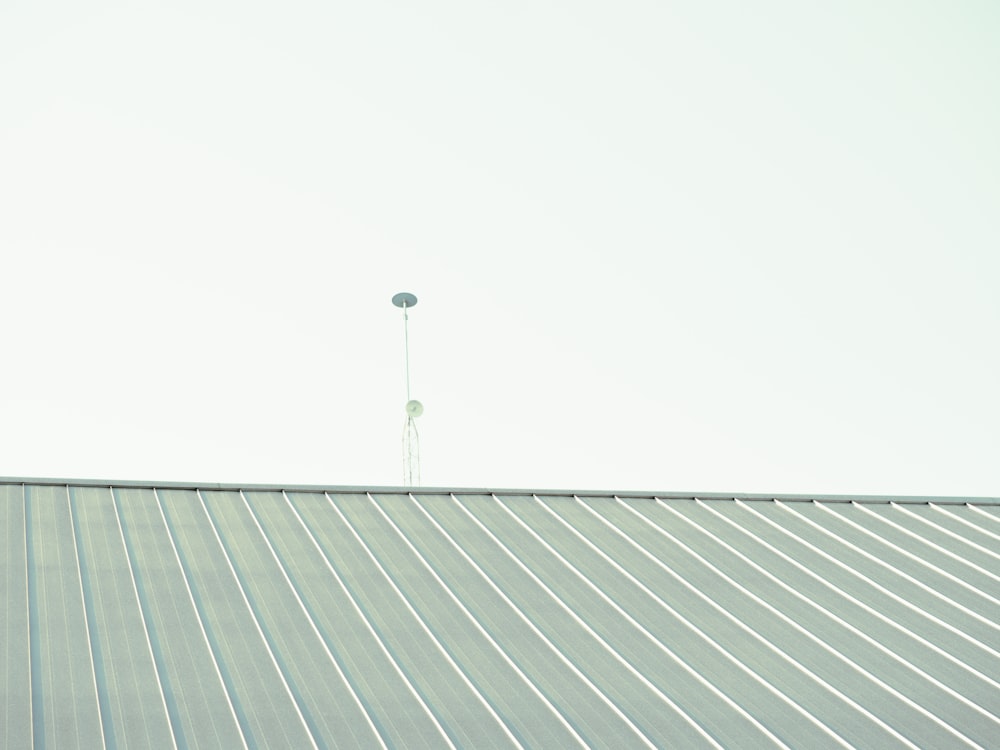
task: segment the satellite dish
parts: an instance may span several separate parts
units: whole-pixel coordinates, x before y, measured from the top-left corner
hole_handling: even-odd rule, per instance
[[[395,306],[403,308],[403,307],[410,308],[416,305],[418,300],[412,293],[402,292],[392,296],[392,302]]]
[[[424,406],[417,400],[411,400],[406,404],[405,408],[407,415],[411,417],[418,417],[422,415]]]

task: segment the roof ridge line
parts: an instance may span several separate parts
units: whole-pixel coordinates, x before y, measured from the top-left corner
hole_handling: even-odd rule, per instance
[[[604,497],[675,500],[694,499],[712,500],[791,501],[803,502],[884,504],[892,502],[903,504],[941,504],[1000,505],[1000,497],[922,496],[880,494],[876,495],[781,493],[611,491],[591,490],[489,488],[435,487],[419,487],[261,483],[196,482],[63,478],[0,477],[0,485],[72,486],[87,487],[114,487],[144,489],[173,489],[235,491],[275,491],[312,492],[438,495],[442,494],[514,496],[518,495]]]

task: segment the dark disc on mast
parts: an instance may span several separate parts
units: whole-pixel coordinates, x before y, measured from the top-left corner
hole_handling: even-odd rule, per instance
[[[392,296],[392,302],[395,306],[403,308],[403,307],[410,308],[417,304],[417,297],[411,293],[406,292],[402,292]]]

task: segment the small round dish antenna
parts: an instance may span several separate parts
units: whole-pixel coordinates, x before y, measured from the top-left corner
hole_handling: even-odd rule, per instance
[[[408,416],[414,418],[421,416],[423,412],[424,408],[420,401],[416,400],[410,400],[406,405],[405,409]]]
[[[409,308],[414,307],[417,303],[417,297],[411,293],[402,292],[392,296],[392,302],[395,306],[403,308]]]

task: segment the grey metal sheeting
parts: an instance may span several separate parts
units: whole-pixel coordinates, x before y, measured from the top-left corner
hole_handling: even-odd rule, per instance
[[[1000,501],[992,499],[788,498],[537,492],[196,485],[0,479],[3,541],[3,747],[682,747],[1000,747]]]

